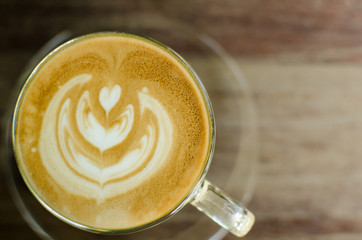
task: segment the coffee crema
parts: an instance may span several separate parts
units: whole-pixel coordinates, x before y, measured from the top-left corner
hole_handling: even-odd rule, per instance
[[[200,178],[208,161],[211,146],[212,132],[210,115],[205,98],[193,74],[183,62],[170,50],[147,39],[129,34],[117,33],[97,33],[78,38],[63,45],[48,56],[32,73],[23,89],[16,108],[14,127],[14,149],[21,172],[28,186],[41,201],[62,216],[88,227],[106,229],[129,229],[149,223],[165,216],[177,207],[188,195]]]

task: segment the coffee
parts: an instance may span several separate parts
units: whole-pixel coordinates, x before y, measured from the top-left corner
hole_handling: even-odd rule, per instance
[[[206,101],[194,75],[182,61],[172,52],[166,48],[147,39],[129,34],[113,33],[98,33],[79,38],[61,46],[40,63],[30,76],[23,90],[16,109],[14,127],[14,148],[20,170],[27,184],[41,201],[59,214],[77,223],[94,228],[111,229],[127,229],[149,223],[170,213],[186,198],[201,176],[209,157],[212,137],[211,120]]]

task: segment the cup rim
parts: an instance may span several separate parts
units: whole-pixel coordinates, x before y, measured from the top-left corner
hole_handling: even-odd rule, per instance
[[[11,137],[12,147],[17,165],[18,168],[23,180],[32,194],[38,201],[45,208],[53,215],[64,222],[74,227],[90,232],[108,234],[126,234],[133,233],[147,229],[157,225],[167,220],[178,212],[187,204],[191,201],[204,181],[212,160],[216,141],[216,127],[214,113],[210,99],[200,78],[190,64],[178,53],[167,45],[147,36],[141,34],[121,31],[100,31],[77,36],[59,45],[40,60],[38,64],[31,70],[19,92],[12,116],[11,125]],[[27,88],[28,84],[32,81],[33,77],[38,71],[39,68],[51,57],[69,45],[95,35],[102,35],[107,36],[123,36],[136,38],[148,41],[162,49],[176,60],[183,65],[185,70],[191,75],[203,98],[210,122],[210,126],[209,133],[211,137],[211,142],[208,149],[206,159],[207,157],[206,163],[197,182],[185,198],[172,210],[163,216],[145,224],[134,227],[122,229],[111,229],[92,227],[75,221],[63,215],[48,205],[45,200],[43,200],[31,185],[19,161],[18,151],[16,149],[16,128],[19,109],[23,95]]]

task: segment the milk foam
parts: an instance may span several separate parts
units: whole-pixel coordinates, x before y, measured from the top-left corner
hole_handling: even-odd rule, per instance
[[[208,162],[212,139],[211,121],[205,100],[195,78],[184,64],[169,50],[144,38],[127,34],[111,33],[101,33],[80,38],[62,46],[41,63],[30,76],[18,102],[14,130],[14,142],[16,158],[27,184],[41,201],[61,215],[82,225],[105,229],[127,229],[150,223],[174,211],[196,185]]]
[[[112,147],[122,142],[127,136],[131,130],[134,120],[134,107],[130,104],[126,107],[124,111],[119,117],[120,122],[109,128],[101,125],[91,111],[87,114],[86,109],[90,107],[90,103],[89,92],[85,91],[81,97],[78,104],[77,113],[76,111],[77,126],[84,138],[95,146],[100,150],[103,151]],[[112,92],[107,92],[103,90],[108,88],[103,88],[100,93],[99,101],[101,105],[106,112],[108,118],[108,113],[119,99],[120,96],[112,96]],[[113,89],[119,89],[120,92],[120,88],[117,84]],[[105,99],[109,99],[106,102]]]
[[[96,163],[102,161],[104,151],[122,144],[131,131],[135,131],[134,105],[128,104],[118,118],[116,123],[109,127],[101,124],[93,113],[85,109],[92,109],[88,91],[84,91],[77,103],[68,98],[64,101],[65,97],[70,90],[88,82],[93,78],[91,74],[81,74],[68,81],[51,100],[44,115],[40,137],[39,148],[42,161],[47,170],[57,183],[71,193],[88,198],[94,198],[100,203],[106,199],[123,193],[138,186],[161,167],[166,160],[173,142],[173,128],[171,120],[163,106],[154,98],[148,95],[146,88],[142,89],[138,94],[142,118],[146,110],[151,111],[157,121],[150,119],[146,127],[147,131],[138,141],[137,148],[131,149],[113,165],[105,167]],[[110,111],[118,101],[122,101],[121,86],[115,84],[112,88],[104,87],[99,91],[99,103],[105,112],[107,120]],[[78,143],[81,139],[77,139],[74,129],[78,130],[83,138],[99,151],[99,155],[92,155],[87,148],[83,147]],[[71,126],[71,105],[76,105],[76,126]]]

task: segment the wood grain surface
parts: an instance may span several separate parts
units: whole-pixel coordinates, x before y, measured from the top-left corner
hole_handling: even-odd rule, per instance
[[[317,239],[362,239],[362,150],[360,146],[362,142],[362,59],[362,1],[314,0],[299,1],[277,0],[264,1],[260,0],[244,1],[233,0],[137,1],[86,0],[42,1],[0,0],[0,103],[0,112],[3,117],[9,93],[20,71],[32,55],[55,34],[75,24],[83,26],[125,21],[130,14],[151,13],[193,24],[213,36],[237,61],[249,83],[259,116],[260,151],[258,184],[249,208],[255,213],[257,220],[254,228],[245,239]],[[0,239],[39,239],[25,223],[10,198],[3,174],[0,185]],[[228,234],[225,239],[237,239]]]

